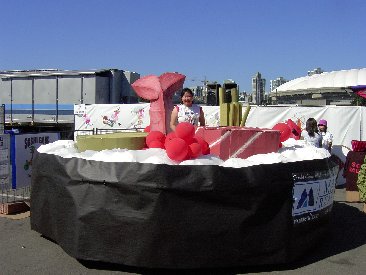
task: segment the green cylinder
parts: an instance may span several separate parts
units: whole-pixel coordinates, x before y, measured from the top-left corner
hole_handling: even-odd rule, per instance
[[[231,102],[238,102],[239,100],[239,96],[237,88],[232,88],[231,91]]]
[[[228,103],[224,103],[220,105],[220,126],[229,126],[230,110],[230,104]]]
[[[225,95],[224,90],[221,86],[219,89],[219,105],[221,105],[225,102],[224,99]]]
[[[243,115],[243,116],[240,126],[243,127],[244,127],[249,113],[251,108],[250,104],[248,103],[245,111]]]

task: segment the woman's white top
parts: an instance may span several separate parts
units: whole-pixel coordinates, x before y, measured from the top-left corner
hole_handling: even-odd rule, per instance
[[[320,132],[320,133],[322,137],[322,147],[328,150],[330,149],[330,143],[334,142],[333,141],[333,135],[329,132]]]
[[[314,136],[310,136],[308,132],[305,130],[303,130],[301,134],[301,136],[306,142],[307,143],[316,147],[321,148],[322,146],[322,136],[318,133],[314,133]]]
[[[188,122],[196,126],[198,126],[198,125],[200,114],[201,107],[195,104],[191,104],[193,105],[189,107],[184,105],[185,104],[181,104],[176,106],[177,110],[178,108],[178,123],[184,122]]]

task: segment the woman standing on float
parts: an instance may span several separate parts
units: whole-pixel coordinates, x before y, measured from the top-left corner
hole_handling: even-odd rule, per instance
[[[205,126],[204,113],[202,109],[199,105],[193,104],[193,94],[192,90],[188,88],[184,88],[181,93],[181,98],[182,104],[175,106],[171,114],[170,127],[172,131],[175,131],[176,125],[182,122],[188,122],[194,125],[195,127],[200,126]]]
[[[333,140],[333,136],[328,130],[327,126],[327,122],[325,119],[321,119],[320,121],[319,119],[318,126],[319,132],[322,137],[322,147],[326,149],[331,153],[331,149]]]
[[[317,125],[317,121],[313,118],[309,118],[306,122],[306,127],[301,133],[301,139],[305,140],[307,144],[309,144],[318,148],[321,148],[322,146],[322,137],[319,133]]]

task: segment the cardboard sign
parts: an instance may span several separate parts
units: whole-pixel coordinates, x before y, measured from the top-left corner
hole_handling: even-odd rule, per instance
[[[13,136],[14,140],[15,152],[15,159],[12,160],[12,169],[13,167],[12,176],[13,174],[12,183],[12,188],[15,189],[30,186],[31,182],[32,167],[32,163],[34,155],[39,146],[53,142],[59,139],[59,133],[38,133],[34,134],[27,134],[17,135]]]
[[[305,222],[309,222],[327,214],[327,213],[331,211],[333,203],[336,181],[336,177],[338,170],[337,166],[332,169],[324,171],[315,171],[312,173],[297,173],[293,175],[295,181],[293,191],[293,206],[292,213],[294,225],[300,224]]]

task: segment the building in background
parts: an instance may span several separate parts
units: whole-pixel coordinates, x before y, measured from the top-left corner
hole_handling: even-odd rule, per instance
[[[275,90],[276,88],[285,83],[289,81],[287,80],[282,77],[279,77],[274,80],[270,80],[270,90],[271,92]]]
[[[321,68],[315,68],[314,70],[310,71],[307,72],[307,75],[310,76],[314,75],[315,74],[320,74],[324,72]]]
[[[133,89],[131,85],[133,83],[137,80],[140,79],[140,74],[136,72],[127,71],[121,70],[114,70],[117,71],[122,71],[124,75],[124,78],[122,75],[122,82],[121,101],[123,103],[138,103],[138,97],[136,93]]]
[[[264,103],[265,99],[265,91],[266,79],[262,78],[261,74],[258,71],[255,76],[252,79],[252,91],[253,99],[256,104],[256,105],[260,105]]]
[[[72,131],[74,122],[74,105],[83,104],[105,104],[138,103],[138,97],[130,85],[141,76],[138,73],[116,69],[82,70],[37,69],[39,70],[22,70],[0,71],[0,101],[5,107],[5,127],[16,128],[20,129],[24,132],[33,131],[42,131],[46,128],[50,131]]]
[[[312,106],[337,105],[344,106],[351,105],[355,97],[352,88],[359,86],[366,86],[366,68],[325,72],[320,73],[322,70],[318,68],[310,72],[309,71],[307,76],[294,79],[285,83],[271,91],[270,95],[272,104],[292,104]],[[315,73],[316,70],[319,73]]]
[[[241,91],[243,92],[239,92],[239,101],[242,102],[249,102],[249,96],[247,92],[245,91]]]

